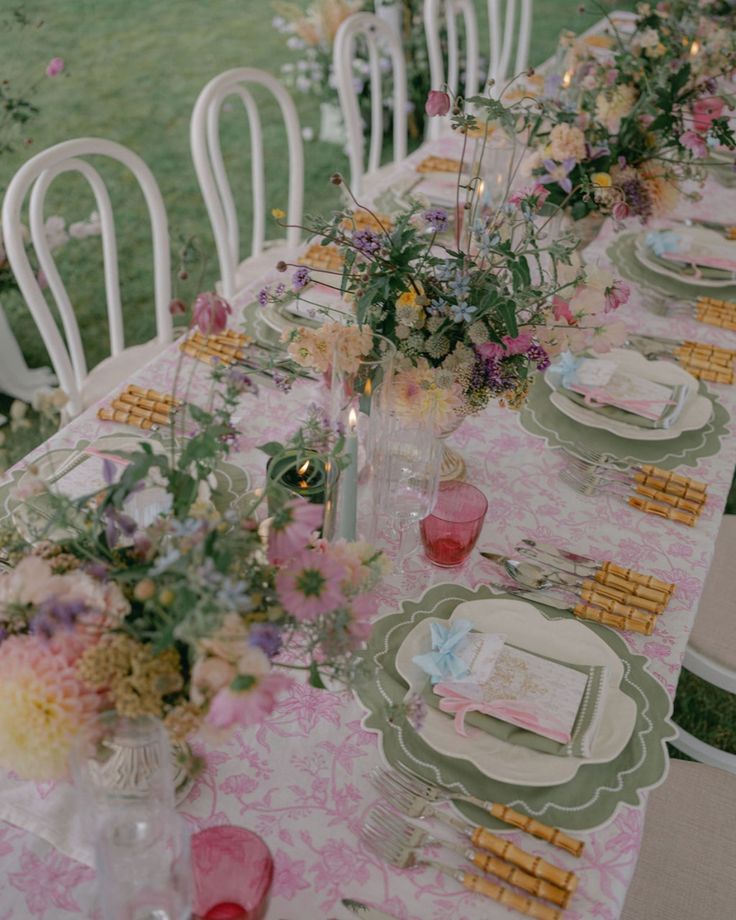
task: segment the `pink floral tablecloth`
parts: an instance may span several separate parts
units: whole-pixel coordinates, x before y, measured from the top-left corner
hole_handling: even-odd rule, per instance
[[[339,902],[344,896],[377,904],[403,920],[488,920],[512,915],[504,908],[469,892],[432,870],[398,871],[388,867],[362,847],[357,836],[365,815],[378,797],[367,776],[381,760],[375,736],[361,729],[361,710],[352,696],[294,686],[276,713],[257,729],[240,733],[219,749],[199,748],[208,765],[181,809],[195,829],[223,823],[242,824],[263,835],[277,863],[268,920],[349,916]],[[490,504],[479,545],[503,553],[522,537],[558,542],[598,558],[610,558],[678,584],[676,596],[651,637],[625,635],[630,648],[649,657],[652,672],[673,696],[682,658],[709,567],[736,456],[736,438],[732,425],[719,453],[687,471],[710,484],[708,506],[694,529],[637,512],[613,496],[583,498],[562,485],[557,475],[563,463],[559,453],[521,429],[516,413],[491,406],[483,415],[467,420],[451,439],[467,462],[467,478],[484,489]],[[0,780],[0,828],[0,920],[31,917],[46,920],[102,916],[96,901],[94,870],[51,846],[40,836],[71,811],[67,784],[27,784],[6,776]],[[581,885],[565,915],[570,920],[618,918],[635,867],[644,818],[644,808],[620,807],[610,824],[587,835],[585,856],[580,862],[528,837],[514,838],[526,848],[577,870]],[[287,398],[265,381],[258,401],[245,401],[240,418],[241,450],[235,460],[248,470],[255,485],[262,479],[265,458],[254,445],[292,434],[309,403],[325,397],[318,383],[299,382]],[[642,310],[636,290],[622,314],[636,331],[691,338],[736,348],[736,335],[681,319],[668,321]],[[418,554],[410,559],[406,576],[390,578],[381,588],[382,612],[392,612],[402,599],[419,596],[429,585],[448,580],[448,572],[431,567]],[[97,421],[94,407],[65,428],[35,453],[107,434],[120,427]],[[170,390],[179,351],[174,346],[132,380],[162,390]],[[498,569],[476,553],[463,569],[451,573],[450,578],[472,587],[498,579]],[[690,206],[716,217],[733,208],[734,192],[710,187],[704,204]],[[585,257],[603,264],[613,228],[607,227]],[[736,413],[736,387],[712,387],[733,418]],[[204,397],[207,373],[202,366],[194,375],[192,398]],[[83,858],[71,832],[63,848]],[[238,301],[241,306],[252,299],[256,288]]]

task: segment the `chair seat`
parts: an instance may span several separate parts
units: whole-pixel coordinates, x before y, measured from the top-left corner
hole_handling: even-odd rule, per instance
[[[634,877],[625,902],[621,920],[689,920],[733,917],[736,900],[736,775],[701,764],[672,760],[666,782],[651,793],[648,800],[643,841]]]
[[[707,577],[704,591],[689,641],[690,648],[726,668],[736,672],[736,624],[734,618],[734,598],[736,591],[736,515],[725,515],[723,519],[717,541],[714,559]]]
[[[146,343],[124,349],[119,355],[106,358],[95,367],[88,375],[85,381],[82,393],[84,409],[88,407],[102,399],[112,391],[122,384],[135,372],[154,359],[166,346],[154,338]]]

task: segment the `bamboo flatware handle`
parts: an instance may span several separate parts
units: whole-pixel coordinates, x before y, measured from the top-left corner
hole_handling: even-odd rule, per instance
[[[584,848],[584,842],[578,839],[569,836],[560,830],[521,813],[507,806],[497,803],[493,803],[488,810],[493,817],[507,824],[518,828],[531,835],[569,852],[577,857],[581,855]]]
[[[696,480],[678,473],[661,468],[648,464],[642,464],[639,469],[648,476],[652,476],[665,481],[669,486],[675,484],[685,487],[691,491],[698,492],[705,495],[708,488],[707,483]],[[665,491],[671,491],[668,487]]]
[[[119,399],[115,399],[111,402],[113,408],[141,418],[149,419],[158,424],[167,425],[170,420],[169,415],[156,412],[133,405],[131,405]]]
[[[609,561],[602,563],[599,573],[596,573],[596,580],[598,580],[598,574],[607,577],[612,576],[622,578],[630,582],[659,590],[670,596],[675,592],[676,585],[662,581],[653,576],[643,574],[627,568],[618,565]]]
[[[480,876],[465,872],[462,875],[462,883],[466,889],[485,896],[525,915],[542,920],[560,920],[562,916],[561,912],[547,905],[534,901],[530,898],[517,893]]]
[[[122,392],[117,399],[132,406],[136,406],[145,410],[154,411],[166,415],[176,411],[176,407],[168,403],[153,400],[137,396],[131,393]]]
[[[681,361],[680,364],[682,368],[698,379],[718,384],[729,385],[734,384],[734,371],[714,364],[705,368],[698,365],[694,365],[687,361]]]
[[[191,342],[184,342],[180,345],[180,349],[187,355],[195,358],[200,361],[209,365],[220,363],[228,364],[233,363],[233,359],[229,356],[209,348],[199,346]]]
[[[655,614],[638,611],[630,615],[626,615],[583,604],[579,604],[572,609],[573,614],[581,619],[592,621],[621,630],[627,630],[649,636],[654,630],[657,618]]]
[[[697,516],[702,509],[703,505],[684,498],[678,497],[645,485],[640,485],[635,488],[636,493],[645,497],[653,501],[657,501],[688,512],[693,515]]]
[[[133,384],[129,384],[126,391],[134,395],[172,405],[181,405],[182,401],[169,394],[164,394],[152,389],[143,388]]]
[[[692,527],[697,521],[697,517],[691,513],[674,508],[661,504],[636,496],[632,496],[627,499],[627,503],[631,506],[644,512],[670,520],[682,523]]]
[[[512,843],[499,837],[479,825],[474,830],[471,837],[472,844],[476,847],[487,850],[496,856],[517,866],[532,876],[546,880],[566,891],[574,892],[577,887],[578,881],[575,873],[560,868],[548,862],[541,858],[528,853]]]
[[[605,582],[587,579],[581,584],[581,589],[590,592],[596,592],[598,596],[609,598],[622,604],[643,609],[655,613],[661,612],[667,604],[668,596],[647,587],[624,581],[616,576],[608,576],[609,580]]]
[[[637,620],[641,617],[646,618],[650,616],[656,616],[656,611],[645,611],[635,607],[612,599],[598,591],[584,589],[580,591],[580,599],[588,604],[599,607],[603,610],[626,618],[632,620]]]
[[[682,484],[657,475],[641,473],[638,472],[634,474],[634,481],[639,484],[656,489],[660,491],[698,503],[703,504],[707,501],[707,492],[701,490],[698,483],[694,486]]]
[[[99,408],[97,415],[98,419],[106,421],[112,421],[133,426],[141,429],[152,430],[157,430],[157,425],[150,419],[139,416],[117,409],[113,409]]]
[[[702,351],[707,353],[721,355],[732,360],[736,359],[736,349],[730,349],[708,344],[696,342],[689,340],[683,340],[681,347],[683,348],[698,352]]]
[[[559,906],[566,907],[570,898],[570,893],[542,879],[533,877],[517,867],[489,853],[473,850],[469,852],[469,857],[473,864],[482,871],[495,876],[514,885],[531,894],[546,899]]]
[[[658,588],[651,588],[610,573],[597,573],[594,581],[584,581],[582,586],[593,588],[595,585],[602,595],[616,592],[621,603],[629,604],[633,607],[640,607],[644,610],[650,610],[654,613],[661,613],[667,605],[670,595]]]

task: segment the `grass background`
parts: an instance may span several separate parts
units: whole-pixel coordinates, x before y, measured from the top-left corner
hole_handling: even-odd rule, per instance
[[[213,242],[189,155],[189,119],[197,95],[209,79],[230,67],[257,66],[278,75],[282,63],[297,59],[271,25],[272,11],[267,0],[62,0],[43,3],[0,0],[0,74],[18,91],[36,84],[32,97],[41,114],[17,138],[16,150],[0,155],[0,190],[30,155],[64,139],[92,135],[116,140],[139,153],[152,169],[166,202],[172,242],[194,236],[205,260],[180,292],[185,298],[213,284],[218,275]],[[144,342],[154,334],[149,236],[143,199],[126,171],[104,162],[99,166],[112,194],[120,248],[120,267],[126,343]],[[57,255],[60,269],[68,284],[82,328],[90,367],[108,353],[99,239],[72,241]],[[694,733],[736,753],[736,699],[683,672],[675,717]],[[222,117],[222,145],[239,212],[244,254],[250,241],[250,162],[245,114],[234,105]],[[554,51],[561,28],[581,31],[601,16],[600,6],[589,4],[589,12],[580,13],[576,0],[535,0],[530,61],[539,63]],[[305,211],[322,213],[338,200],[337,190],[328,183],[330,173],[348,167],[340,148],[315,141],[305,144]],[[263,114],[269,209],[286,202],[287,150],[276,103],[264,98]],[[35,326],[19,296],[6,293],[2,305],[31,367],[49,363]],[[85,218],[95,205],[83,181],[65,176],[54,184],[46,213],[61,213],[69,223]],[[41,439],[41,429],[35,423],[5,441],[9,463],[27,453]],[[318,131],[318,98],[295,96],[302,124]],[[53,80],[42,76],[47,62],[56,55],[65,59],[65,73]],[[20,29],[13,24],[12,12],[18,6],[43,26]],[[484,0],[475,0],[481,26],[481,49],[487,46]],[[617,0],[606,8],[633,8],[627,0]],[[10,402],[0,397],[0,410]]]

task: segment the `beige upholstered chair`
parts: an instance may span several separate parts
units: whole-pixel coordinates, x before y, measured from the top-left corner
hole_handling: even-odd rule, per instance
[[[725,920],[736,915],[736,775],[706,765],[672,760],[666,782],[649,795],[643,841],[635,873],[620,920]]]
[[[692,673],[716,687],[734,694],[736,689],[736,515],[727,515],[723,519],[717,541],[714,559],[708,574],[705,589],[684,657],[683,666]],[[698,761],[736,773],[736,755],[719,749],[698,739],[678,726],[679,734],[672,744],[684,753]],[[734,803],[734,820],[736,820],[736,803]],[[736,862],[732,870],[736,876]]]

